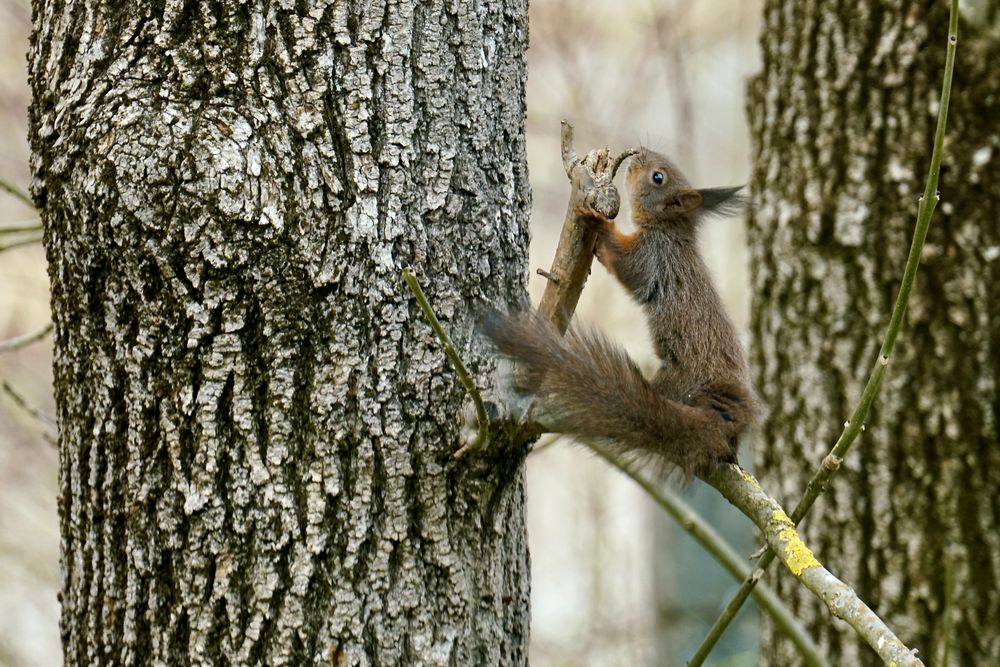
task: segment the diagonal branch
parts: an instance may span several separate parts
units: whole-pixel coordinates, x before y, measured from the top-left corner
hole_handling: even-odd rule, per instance
[[[38,408],[30,404],[27,399],[13,388],[5,379],[0,382],[0,388],[23,410],[47,428],[49,435],[59,428],[55,419]]]
[[[736,465],[719,465],[703,478],[746,515],[760,528],[773,552],[777,553],[792,573],[828,606],[833,614],[849,623],[888,663],[909,667],[923,665],[871,609],[862,602],[854,591],[824,568],[797,535],[794,525],[777,502],[765,494],[755,480]],[[542,313],[564,332],[572,315],[592,258],[593,238],[588,242],[578,236],[585,226],[576,224],[576,200],[590,201],[594,187],[593,172],[584,172],[585,182],[576,169],[586,161],[575,160],[571,129],[565,124],[563,136],[563,153],[573,186],[564,228],[552,273],[560,266],[577,267],[563,280],[551,274],[546,295],[549,299],[549,308]],[[588,153],[588,159],[597,154],[607,189],[615,192],[613,199],[617,214],[617,193],[609,181],[624,157],[610,161],[608,150]],[[444,343],[446,351],[455,352],[424,298],[421,305]],[[458,372],[475,388],[456,353],[452,360]],[[422,295],[411,274],[404,270],[404,276],[418,298]],[[632,475],[619,461],[613,463]],[[564,248],[563,243],[568,237],[572,245]],[[809,664],[822,664],[811,660]]]
[[[4,179],[0,179],[0,189],[7,192],[28,206],[34,209],[35,207],[34,203],[28,195],[16,186]]]
[[[2,252],[20,247],[41,243],[43,240],[43,236],[32,236],[8,243],[0,246],[0,252]]]
[[[460,458],[468,452],[485,444],[489,433],[489,419],[480,393],[474,381],[444,328],[441,324],[415,276],[410,269],[403,269],[402,274],[405,281],[413,294],[430,326],[437,336],[461,383],[471,398],[475,407],[478,431],[475,441],[462,447],[454,453],[454,458]]]
[[[14,351],[20,349],[44,338],[53,329],[53,324],[50,322],[38,330],[2,341],[0,341],[0,354]]]
[[[633,151],[626,151],[613,158],[607,147],[591,151],[582,159],[578,157],[574,143],[572,126],[568,122],[562,121],[561,144],[563,163],[571,185],[566,215],[551,268],[547,271],[539,271],[548,281],[537,311],[553,324],[561,333],[565,332],[574,312],[591,266],[597,233],[593,228],[578,221],[576,212],[582,208],[593,208],[609,218],[616,218],[620,205],[620,197],[612,181],[619,166]]]
[[[703,478],[757,525],[773,554],[777,555],[796,578],[825,604],[833,615],[848,623],[876,652],[886,664],[901,667],[916,667],[924,665],[858,596],[854,590],[823,567],[811,551],[799,538],[794,524],[777,502],[765,493],[754,478],[735,464],[724,464],[716,468]]]
[[[587,447],[632,479],[656,502],[659,507],[669,514],[731,574],[737,579],[748,577],[751,573],[744,560],[721,534],[679,497],[667,489],[652,483],[610,450],[592,441],[580,440]],[[795,645],[807,667],[826,667],[828,663],[800,623],[769,586],[762,584],[753,591],[757,604],[770,616],[777,626]]]

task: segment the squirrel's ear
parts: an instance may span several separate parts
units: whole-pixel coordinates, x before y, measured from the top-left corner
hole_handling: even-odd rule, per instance
[[[704,213],[727,216],[736,214],[747,206],[747,198],[739,192],[745,186],[737,186],[733,187],[707,188],[698,189],[703,201],[701,209]]]
[[[677,213],[686,214],[691,212],[703,205],[703,195],[697,190],[689,188],[682,188],[677,193],[675,198],[669,201],[667,205],[667,209]]]

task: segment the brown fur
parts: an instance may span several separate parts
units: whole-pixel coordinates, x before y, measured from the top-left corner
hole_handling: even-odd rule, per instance
[[[696,227],[701,216],[732,206],[738,188],[695,191],[667,157],[643,150],[629,164],[627,180],[636,231],[632,236],[620,233],[612,221],[589,209],[578,210],[578,219],[598,229],[597,257],[644,308],[661,368],[649,382],[622,348],[595,331],[573,329],[563,338],[535,312],[489,317],[483,329],[501,352],[519,363],[527,388],[537,395],[545,425],[553,430],[598,439],[633,457],[652,462],[664,473],[676,466],[688,477],[700,474],[719,462],[735,460],[738,439],[754,419],[758,406],[734,325],[726,314],[696,247]],[[654,172],[662,173],[661,184],[653,180]]]

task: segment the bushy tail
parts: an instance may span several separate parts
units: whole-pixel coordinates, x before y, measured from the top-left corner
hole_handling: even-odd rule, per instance
[[[520,388],[535,395],[542,411],[540,420],[550,430],[597,440],[629,458],[657,466],[657,473],[664,476],[677,467],[689,478],[705,471],[718,462],[735,460],[735,440],[733,426],[715,410],[679,402],[658,393],[623,349],[598,332],[591,330],[572,329],[563,337],[545,320],[534,311],[509,315],[493,312],[483,320],[481,328],[502,354],[514,360],[518,364]]]

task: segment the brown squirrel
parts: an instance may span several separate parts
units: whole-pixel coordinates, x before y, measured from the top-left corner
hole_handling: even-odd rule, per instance
[[[734,461],[739,437],[753,421],[758,405],[737,333],[716,292],[696,244],[697,223],[707,214],[730,212],[743,204],[737,188],[694,189],[673,163],[663,155],[642,148],[630,161],[626,180],[636,231],[630,235],[619,231],[612,220],[589,208],[578,209],[576,219],[597,229],[596,256],[644,308],[661,366],[652,380],[646,380],[625,350],[597,332],[572,327],[564,338],[534,311],[487,317],[482,329],[502,354],[514,360],[522,371],[518,384],[536,396],[542,424],[551,430],[596,439],[633,459],[654,464],[662,475],[678,467],[688,479],[707,471],[717,463]]]

